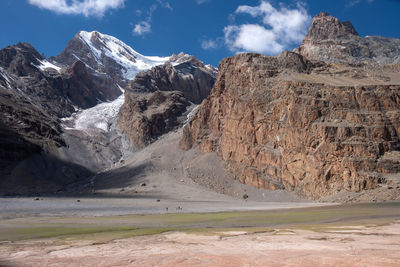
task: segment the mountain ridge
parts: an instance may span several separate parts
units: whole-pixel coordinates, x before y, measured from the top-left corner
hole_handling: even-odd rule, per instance
[[[326,12],[322,12],[315,16],[308,32],[301,45],[293,51],[302,55],[311,60],[322,61],[332,63],[357,63],[364,62],[375,63],[380,65],[395,64],[400,62],[400,39],[377,36],[372,36],[360,37],[350,21],[341,22],[336,18],[331,16]]]

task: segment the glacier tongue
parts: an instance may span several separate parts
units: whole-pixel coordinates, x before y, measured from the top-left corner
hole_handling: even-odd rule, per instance
[[[117,116],[121,107],[124,102],[124,94],[123,94],[112,102],[107,102],[99,104],[94,107],[84,110],[77,114],[74,127],[75,129],[84,131],[89,133],[93,131],[101,131],[106,132],[110,131],[114,120]]]
[[[102,34],[96,31],[91,32],[81,31],[79,34],[80,38],[83,40],[93,53],[98,63],[102,65],[102,58],[107,57],[112,59],[123,67],[122,72],[123,77],[127,80],[132,80],[138,72],[149,69],[157,65],[161,65],[168,61],[170,57],[144,56],[132,49],[132,48],[113,36]]]

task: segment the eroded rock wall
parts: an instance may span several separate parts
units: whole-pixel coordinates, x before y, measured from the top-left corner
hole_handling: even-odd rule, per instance
[[[307,197],[314,198],[330,195],[342,190],[358,192],[362,190],[374,188],[385,182],[385,174],[400,172],[398,133],[400,129],[400,85],[338,86],[325,84],[321,82],[291,79],[289,74],[294,73],[307,77],[315,66],[298,54],[285,52],[277,57],[270,57],[254,54],[243,54],[223,60],[219,67],[219,74],[214,88],[210,95],[201,105],[196,114],[184,130],[181,147],[187,150],[198,145],[203,152],[217,152],[241,182],[261,188],[294,190]]]

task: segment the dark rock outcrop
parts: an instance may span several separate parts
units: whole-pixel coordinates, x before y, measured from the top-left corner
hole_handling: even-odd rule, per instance
[[[192,56],[181,53],[180,54],[172,56],[166,64],[154,67],[150,70],[142,72],[137,74],[134,81],[129,84],[127,90],[130,92],[140,92],[171,91],[177,90],[182,92],[185,97],[190,101],[198,105],[202,100],[208,96],[215,81],[217,73],[216,69],[210,66],[205,66],[204,63]]]
[[[95,75],[86,67],[84,63],[80,61],[76,61],[72,66],[66,68],[65,73],[61,82],[60,86],[62,90],[64,97],[69,100],[77,106],[84,109],[92,107],[96,105],[100,102],[114,100],[121,94],[121,90],[116,85],[107,75]]]
[[[350,21],[341,22],[336,18],[331,16],[327,13],[323,12],[315,17],[306,37],[303,41],[300,47],[293,50],[311,60],[330,62],[333,63],[359,63],[363,61],[371,63],[377,63],[382,65],[387,64],[394,64],[400,62],[400,39],[372,36],[360,37]]]
[[[123,129],[123,131],[129,135],[131,140],[135,147],[142,148],[150,143],[160,136],[172,130],[177,126],[183,124],[182,117],[190,103],[180,91],[157,91],[153,93],[131,94],[125,94],[125,101],[119,116],[119,127]]]
[[[183,123],[186,119],[185,114],[189,111],[188,108],[193,103],[200,103],[204,98],[208,96],[215,81],[216,75],[216,70],[210,66],[206,66],[194,57],[181,53],[178,55],[173,55],[166,64],[154,67],[150,70],[144,72],[138,73],[134,80],[127,85],[125,92],[125,101],[119,115],[118,124],[120,129],[129,136],[132,142],[136,147],[141,148],[154,140],[158,137],[170,131]]]
[[[29,43],[20,43],[13,46],[9,46],[0,50],[0,66],[3,80],[2,85],[4,88],[12,91],[16,94],[22,96],[33,105],[50,115],[62,117],[63,116],[69,116],[75,110],[72,102],[65,98],[61,88],[62,80],[61,74],[54,69],[48,69],[49,71],[41,69],[41,65],[45,60]]]

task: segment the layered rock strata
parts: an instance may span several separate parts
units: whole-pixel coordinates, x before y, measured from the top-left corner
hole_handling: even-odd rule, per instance
[[[181,147],[187,150],[198,145],[203,152],[217,152],[241,182],[265,189],[284,189],[297,192],[310,198],[318,198],[334,194],[340,191],[348,191],[357,192],[384,186],[399,191],[400,155],[400,145],[398,135],[400,128],[400,87],[399,74],[397,68],[385,68],[368,70],[367,66],[331,65],[323,63],[312,63],[297,53],[285,52],[275,58],[256,54],[243,54],[224,59],[219,66],[217,81],[209,97],[201,104],[196,113],[184,130]],[[384,73],[381,80],[373,79],[380,73]]]

